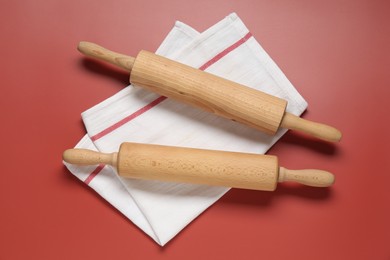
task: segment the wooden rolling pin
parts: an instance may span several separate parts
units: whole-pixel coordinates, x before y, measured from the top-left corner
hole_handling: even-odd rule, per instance
[[[311,169],[303,170],[289,170],[279,166],[277,156],[200,149],[133,143],[122,143],[118,152],[107,154],[84,149],[68,149],[63,154],[63,161],[73,164],[82,165],[108,164],[114,166],[120,176],[132,178],[164,181],[192,183],[248,189],[271,191],[275,190],[278,182],[293,181],[309,186],[320,187],[327,187],[333,184],[334,176],[329,172]]]
[[[301,131],[327,141],[336,142],[340,140],[342,135],[340,131],[330,126],[305,120],[290,113],[286,112],[287,101],[208,73],[171,60],[147,51],[141,51],[135,58],[111,51],[93,43],[85,42],[79,42],[78,50],[88,56],[103,60],[118,66],[130,72],[130,83],[145,88],[158,94],[178,100],[202,109],[255,128],[271,135],[275,134],[280,127]]]

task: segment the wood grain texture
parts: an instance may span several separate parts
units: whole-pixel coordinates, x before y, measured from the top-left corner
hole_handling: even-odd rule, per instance
[[[191,67],[146,51],[141,51],[136,58],[132,70],[130,77],[130,82],[135,85],[145,88],[163,95],[194,106],[221,116],[247,125],[269,134],[275,134],[278,129],[286,108],[287,102],[284,100],[236,83],[196,69]]]
[[[146,144],[128,143],[123,143],[118,154],[118,171],[120,176],[143,179],[192,183],[248,189],[272,191],[276,188],[278,177],[278,161],[276,156],[219,151],[187,148]]]

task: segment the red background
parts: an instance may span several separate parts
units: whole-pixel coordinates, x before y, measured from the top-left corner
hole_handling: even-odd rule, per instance
[[[178,1],[137,1],[16,0],[1,2],[0,14],[1,54],[0,136],[1,140],[0,221],[0,259],[280,259],[390,259],[390,202],[389,127],[390,9],[389,1],[356,0],[328,1],[254,1]],[[176,20],[187,23],[199,31],[203,31],[232,12],[236,12],[253,34],[309,103],[305,118],[326,122],[341,129],[344,135],[342,141],[335,145],[322,142],[289,132],[268,153],[279,156],[282,165],[291,168],[322,168],[334,172],[337,183],[330,189],[303,188],[281,185],[274,193],[239,190],[232,190],[193,222],[163,248],[159,246],[94,192],[70,174],[61,163],[62,150],[73,146],[85,133],[80,117],[81,112],[112,95],[127,85],[128,76],[120,70],[84,59],[75,49],[80,40],[94,41],[117,51],[134,55],[141,49],[155,51]]]

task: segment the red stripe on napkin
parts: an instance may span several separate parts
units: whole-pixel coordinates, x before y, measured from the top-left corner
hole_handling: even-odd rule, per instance
[[[245,36],[232,45],[227,48],[226,49],[215,56],[210,60],[204,64],[198,69],[203,70],[204,70],[222,58],[235,49],[244,43],[250,38],[252,37],[252,35],[249,31]]]
[[[98,175],[105,166],[104,164],[98,164],[100,165],[96,168],[95,169],[94,171],[89,174],[89,176],[83,181],[87,184],[89,184],[96,175]]]
[[[163,96],[161,96],[156,99],[140,109],[121,120],[116,123],[93,136],[91,138],[92,141],[95,141],[99,139],[113,131],[142,114],[160,103],[167,98]]]

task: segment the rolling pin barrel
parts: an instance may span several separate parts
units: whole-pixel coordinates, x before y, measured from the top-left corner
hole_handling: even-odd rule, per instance
[[[118,154],[118,172],[120,176],[143,179],[192,183],[259,190],[264,190],[271,191],[275,189],[278,181],[278,166],[277,157],[273,156],[219,151],[177,147],[131,143],[123,143]]]
[[[135,85],[139,86],[160,94],[194,106],[215,114],[250,126],[271,135],[275,134],[278,129],[285,112],[287,104],[285,100],[281,99],[211,74],[146,51],[141,51],[136,58],[130,76],[130,82]]]
[[[274,191],[278,182],[289,181],[294,181],[305,185],[317,187],[329,187],[334,181],[334,176],[329,172],[318,170],[289,170],[278,166],[277,156],[200,149],[133,143],[123,143],[118,153],[106,154],[83,149],[74,149],[66,150],[63,155],[64,161],[74,164],[86,165],[103,163],[113,165],[117,169],[119,176],[130,178],[201,184],[257,190]]]

